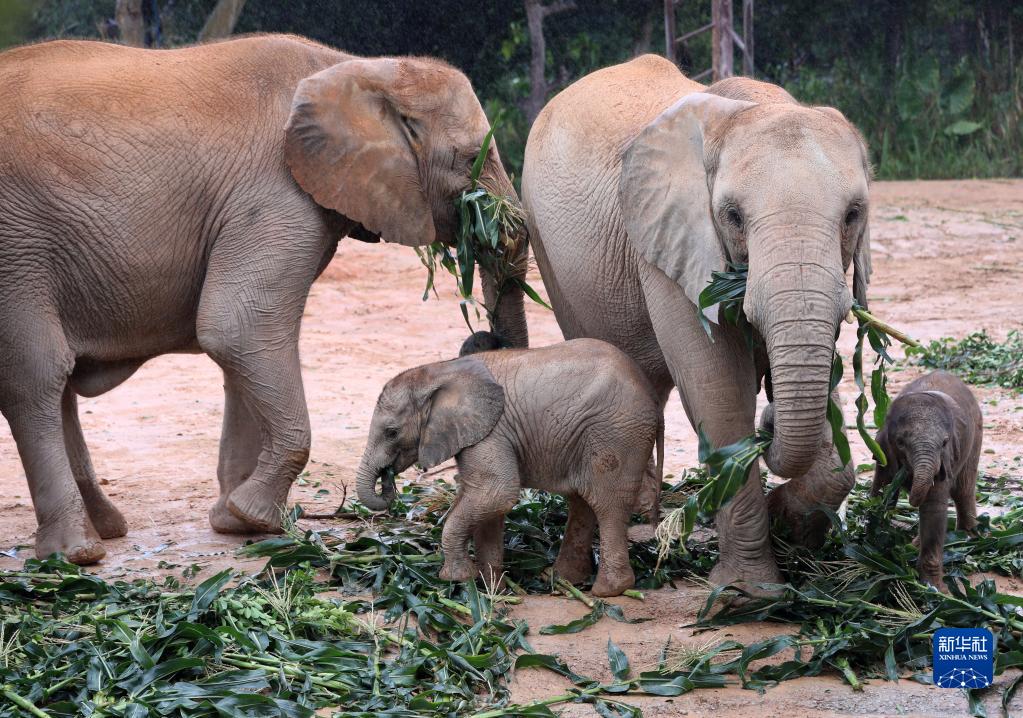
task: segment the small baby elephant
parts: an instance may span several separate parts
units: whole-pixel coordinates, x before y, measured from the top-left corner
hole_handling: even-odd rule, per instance
[[[591,576],[594,528],[600,528],[600,565],[592,591],[597,596],[615,596],[634,585],[626,534],[630,513],[652,451],[656,443],[658,478],[663,468],[663,419],[650,385],[638,367],[620,350],[600,340],[579,339],[537,349],[491,351],[410,369],[388,381],[378,399],[357,479],[358,498],[371,509],[384,510],[394,496],[393,475],[416,463],[427,469],[455,456],[458,468],[458,493],[442,531],[443,567],[439,575],[446,580],[469,580],[479,574],[492,581],[502,573],[504,516],[516,503],[522,486],[566,495],[569,507],[568,524],[554,571],[570,582],[579,583]],[[470,536],[475,543],[475,566],[467,551]],[[376,478],[384,476],[382,495],[376,493]]]
[[[900,468],[904,468],[910,481],[909,503],[920,508],[919,551],[918,570],[922,580],[943,590],[943,554],[947,525],[948,503],[950,495],[955,504],[958,530],[970,531],[977,527],[975,485],[982,440],[982,416],[978,402],[965,384],[955,376],[944,372],[935,372],[916,379],[904,388],[890,406],[884,425],[876,437],[888,460],[888,466],[876,466],[872,493],[879,494],[893,479]]]

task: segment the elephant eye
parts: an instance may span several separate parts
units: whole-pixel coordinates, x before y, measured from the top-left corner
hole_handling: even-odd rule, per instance
[[[742,229],[743,225],[743,219],[741,211],[737,207],[729,206],[725,211],[725,217],[730,224],[737,229]]]
[[[401,115],[400,117],[403,125],[409,133],[412,140],[419,143],[419,137],[414,126],[414,121],[406,115]]]
[[[393,439],[397,437],[399,433],[398,429],[393,427],[387,427],[383,432],[385,437],[389,439]]]
[[[855,206],[848,208],[844,221],[847,226],[851,225],[859,219],[860,215],[860,208]]]

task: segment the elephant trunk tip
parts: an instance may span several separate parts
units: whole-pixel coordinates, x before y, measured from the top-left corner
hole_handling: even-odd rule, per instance
[[[396,495],[394,470],[389,467],[384,470],[373,470],[362,467],[357,480],[357,492],[360,501],[368,508],[374,511],[384,511],[389,507]],[[377,494],[376,487],[376,481],[378,477],[381,481],[381,491]]]
[[[933,480],[924,475],[923,477],[914,477],[908,499],[910,505],[915,508],[919,508],[927,496],[933,485]]]

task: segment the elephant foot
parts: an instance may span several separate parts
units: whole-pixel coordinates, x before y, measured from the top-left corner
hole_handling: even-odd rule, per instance
[[[88,517],[101,538],[106,539],[122,537],[127,534],[127,522],[121,513],[102,490],[97,483],[86,483],[78,485]]]
[[[248,535],[262,533],[262,530],[238,518],[227,507],[227,497],[221,496],[216,503],[210,510],[208,516],[211,527],[218,533],[240,535]]]
[[[782,595],[782,589],[765,586],[767,584],[783,584],[784,580],[777,566],[764,564],[742,564],[738,565],[719,561],[712,570],[709,576],[709,582],[715,586],[731,585],[753,597],[762,598],[775,598]]]
[[[439,572],[439,576],[442,580],[464,582],[473,579],[476,574],[475,564],[470,560],[457,561],[457,560],[446,559],[443,566]]]
[[[88,518],[82,516],[82,521],[67,521],[56,524],[48,524],[40,525],[36,534],[35,550],[37,558],[44,559],[54,553],[62,553],[69,562],[79,565],[87,565],[96,563],[106,555],[100,537]]]
[[[575,554],[571,556],[567,556],[562,553],[558,557],[553,567],[555,573],[568,582],[572,584],[578,584],[583,583],[589,579],[593,572],[593,565],[592,556],[588,554],[584,555]]]
[[[598,571],[597,578],[591,590],[592,595],[599,597],[609,597],[621,595],[623,591],[630,589],[635,585],[635,577],[631,567],[621,570],[610,570],[606,571],[602,570]]]
[[[768,511],[772,521],[776,521],[788,531],[788,538],[794,544],[812,549],[820,548],[824,543],[831,525],[831,521],[828,515],[819,510],[820,504],[811,497],[805,497],[795,490],[795,486],[791,481],[771,489],[767,497]]]
[[[282,533],[282,516],[286,509],[286,501],[290,482],[283,492],[273,490],[261,482],[249,479],[232,491],[226,502],[227,509],[233,516],[248,527],[247,533]]]
[[[127,534],[127,523],[122,513],[111,503],[107,497],[103,496],[101,501],[86,502],[86,507],[89,518],[102,540],[122,537]]]

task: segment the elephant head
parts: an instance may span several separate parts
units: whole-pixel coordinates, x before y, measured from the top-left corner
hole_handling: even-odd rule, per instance
[[[438,240],[451,246],[455,240],[457,221],[454,199],[470,185],[471,168],[491,127],[466,76],[440,61],[416,58],[349,59],[304,79],[297,86],[285,132],[285,159],[297,183],[322,207],[335,211],[360,225],[355,232],[359,238],[377,239],[421,247]],[[517,346],[526,346],[526,326],[520,286],[507,286],[495,313],[495,329]],[[491,142],[479,181],[493,193],[518,199],[500,159],[496,143]],[[524,230],[514,245],[524,273],[527,248]],[[484,291],[494,296],[493,278],[483,273]]]
[[[939,391],[924,391],[900,396],[891,406],[884,425],[877,438],[888,460],[887,473],[892,476],[902,467],[906,469],[910,480],[909,503],[919,508],[936,481],[955,481],[954,466],[960,451],[959,440],[960,433],[956,424],[960,412],[955,402],[949,395]]]
[[[826,416],[831,365],[839,324],[849,311],[853,298],[845,283],[845,271],[854,262],[854,294],[863,306],[870,271],[867,198],[870,171],[865,148],[858,132],[835,109],[806,107],[790,102],[759,104],[694,92],[665,110],[637,136],[624,154],[619,194],[627,233],[635,251],[677,283],[695,306],[713,271],[723,269],[728,261],[749,263],[744,312],[765,344],[773,384],[774,438],[764,460],[775,474],[789,478],[805,473],[815,461],[822,442],[828,440]],[[718,313],[711,308],[707,316],[716,323]]]
[[[361,502],[373,510],[384,510],[394,498],[393,475],[416,463],[425,468],[430,468],[454,456],[463,449],[484,439],[494,428],[504,411],[504,392],[482,362],[475,358],[468,357],[412,369],[398,375],[387,383],[379,396],[371,422],[369,436],[356,479],[358,495]],[[376,493],[376,478],[384,476],[383,493]]]

